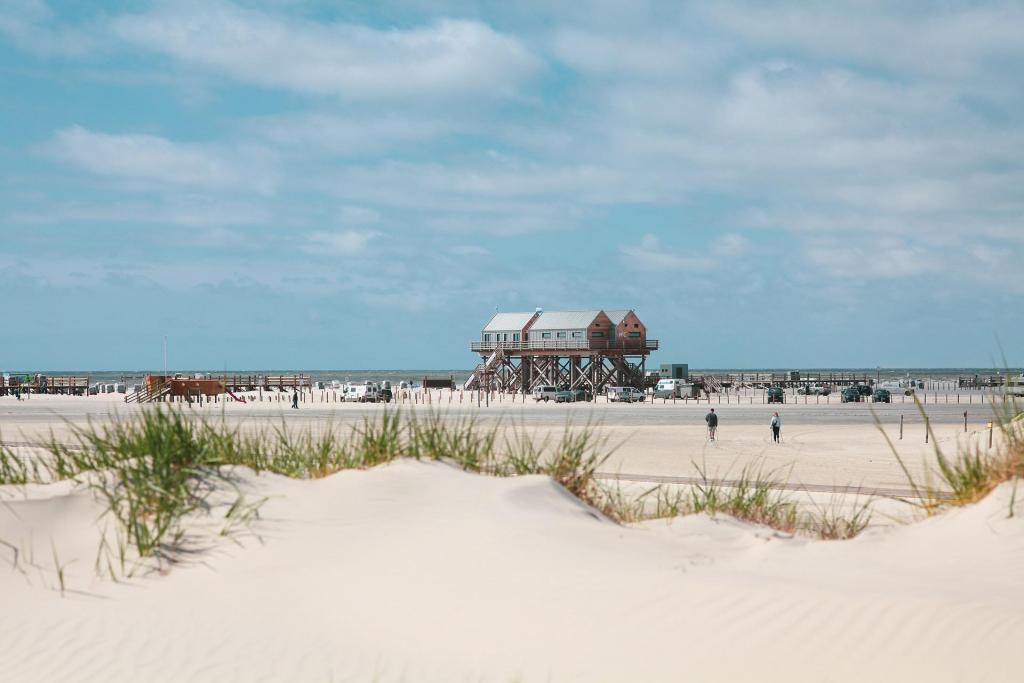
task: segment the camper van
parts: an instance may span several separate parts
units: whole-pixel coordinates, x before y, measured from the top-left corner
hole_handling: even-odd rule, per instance
[[[380,393],[377,384],[373,382],[366,382],[361,384],[353,384],[348,387],[344,395],[344,402],[378,402]]]
[[[660,379],[657,384],[654,393],[654,398],[686,398],[692,395],[692,385],[681,379]]]

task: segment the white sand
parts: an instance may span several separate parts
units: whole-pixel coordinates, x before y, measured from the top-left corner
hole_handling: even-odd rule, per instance
[[[849,542],[817,542],[790,538],[732,521],[698,516],[628,528],[603,520],[546,478],[496,479],[467,474],[443,465],[403,461],[372,470],[345,472],[314,482],[241,473],[252,495],[268,496],[255,538],[225,539],[205,533],[211,548],[166,573],[117,584],[94,576],[97,506],[66,483],[20,490],[0,489],[0,539],[22,549],[21,570],[0,570],[0,667],[4,681],[668,681],[694,680],[877,681],[1019,681],[1023,675],[1019,654],[1024,632],[1024,505],[1008,519],[1011,489],[1004,487],[980,504],[910,526],[872,530]],[[67,569],[65,598],[56,591],[50,537]],[[11,549],[0,545],[6,565]]]
[[[932,445],[924,442],[925,427],[915,405],[902,403],[876,405],[827,403],[810,402],[768,406],[747,401],[762,399],[750,395],[739,403],[615,404],[549,404],[508,400],[479,408],[465,394],[463,403],[449,403],[444,392],[435,392],[433,403],[401,406],[402,411],[434,409],[453,420],[474,418],[490,424],[496,421],[540,438],[547,434],[557,438],[568,420],[579,426],[591,420],[617,449],[602,469],[607,472],[659,476],[694,476],[701,465],[713,476],[736,476],[745,465],[778,471],[778,476],[794,483],[825,486],[907,489],[907,480],[900,466],[875,424],[873,409],[916,478],[922,479],[925,462],[933,462]],[[87,397],[39,396],[18,403],[11,397],[0,397],[0,438],[7,443],[21,443],[54,434],[59,440],[70,441],[70,425],[108,419],[111,414],[130,415],[141,409],[137,404],[126,404],[120,394]],[[327,424],[352,425],[384,411],[383,404],[321,403],[319,391],[315,401],[307,401],[295,412],[284,402],[269,401],[278,395],[265,394],[266,401],[243,404],[232,402],[183,407],[197,414],[250,428],[284,423],[291,428],[321,428]],[[935,438],[949,451],[965,438],[987,444],[985,426],[992,412],[979,395],[969,404],[955,404],[956,395],[949,395],[948,401],[928,406]],[[722,416],[718,442],[707,443],[703,416],[711,406]],[[772,445],[768,423],[775,409],[783,418],[783,444]],[[962,411],[969,410],[969,432],[964,435]],[[900,415],[905,419],[904,440],[898,440]]]

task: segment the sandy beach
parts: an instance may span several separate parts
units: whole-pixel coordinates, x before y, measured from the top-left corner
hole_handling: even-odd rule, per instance
[[[474,419],[485,425],[497,423],[539,439],[558,436],[568,425],[581,427],[589,423],[606,436],[614,451],[602,470],[606,473],[658,478],[696,476],[698,465],[715,477],[729,477],[748,465],[782,473],[789,482],[816,487],[906,490],[906,478],[879,428],[880,424],[914,474],[922,476],[936,440],[942,449],[955,450],[957,443],[986,443],[993,408],[985,404],[987,394],[962,392],[958,404],[954,393],[930,397],[926,409],[934,435],[926,445],[924,422],[917,407],[908,399],[890,404],[839,403],[838,397],[789,397],[790,403],[765,405],[759,392],[702,402],[662,401],[632,404],[610,404],[603,401],[557,404],[508,397],[477,407],[474,395],[435,391],[429,403],[378,404],[336,403],[316,392],[293,411],[289,406],[289,396],[267,393],[261,403],[254,392],[247,403],[232,401],[184,405],[191,413],[250,429],[283,424],[292,429],[319,429],[328,424],[350,426],[382,414],[385,410],[423,413],[438,412],[451,422]],[[23,444],[53,435],[61,442],[71,439],[72,427],[137,413],[141,406],[125,403],[122,396],[115,394],[85,397],[34,396],[29,400],[0,399],[0,437],[6,444]],[[709,443],[703,418],[711,407],[721,416],[718,440]],[[783,420],[782,444],[772,444],[768,421],[776,410]],[[902,441],[899,432],[901,415],[905,426]],[[964,432],[964,411],[969,414]]]
[[[101,570],[102,506],[89,491],[69,483],[0,487],[0,550],[11,565],[0,577],[4,604],[0,652],[8,681],[342,680],[365,681],[591,681],[763,680],[904,681],[1017,680],[1017,647],[1024,633],[1024,528],[1019,494],[1007,483],[979,504],[908,524],[878,523],[848,542],[813,540],[718,516],[695,515],[621,526],[579,501],[546,476],[495,478],[466,473],[447,464],[399,460],[387,465],[305,481],[238,469],[236,483],[250,500],[265,500],[253,524],[230,530],[206,515],[186,520],[194,552],[176,564],[114,581]],[[430,404],[448,419],[500,420],[537,437],[589,421],[620,446],[602,468],[607,475],[633,476],[627,487],[694,476],[696,461],[722,477],[750,462],[791,472],[786,481],[825,492],[844,487],[907,489],[867,405],[783,405],[784,444],[771,445],[767,428],[768,405],[713,404],[722,417],[720,440],[706,444],[702,421],[708,405],[515,404],[505,400],[489,407]],[[68,440],[72,426],[142,411],[118,397],[32,397],[29,401],[0,400],[3,441],[29,454],[26,444],[49,432]],[[259,402],[204,405],[183,409],[246,427],[283,422],[292,428],[355,423],[384,409],[377,405],[307,403],[297,410]],[[912,406],[889,405],[875,412],[895,440],[899,414],[906,420],[900,452],[921,467],[927,452],[920,423],[910,421]],[[936,435],[947,448],[964,438],[962,409],[942,403],[928,409]],[[980,409],[966,438],[986,435]]]

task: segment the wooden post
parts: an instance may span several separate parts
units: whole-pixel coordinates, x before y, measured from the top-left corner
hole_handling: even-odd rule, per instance
[[[964,414],[964,432],[966,433],[968,429],[967,423],[968,415],[967,411],[964,411],[963,416]]]
[[[929,443],[929,419],[926,415],[925,420],[925,444]]]
[[[994,422],[990,421],[988,424],[989,429],[989,433],[988,448],[991,449],[993,442],[993,434]]]
[[[899,441],[903,439],[904,417],[901,413],[900,418],[899,439]]]

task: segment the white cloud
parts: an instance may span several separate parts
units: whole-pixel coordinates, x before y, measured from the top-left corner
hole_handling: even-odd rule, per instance
[[[712,250],[715,254],[726,257],[737,257],[748,253],[751,247],[750,240],[740,235],[733,233],[726,233],[717,238],[712,246]]]
[[[359,206],[343,206],[338,211],[338,219],[342,224],[349,225],[364,225],[375,224],[381,221],[381,213],[371,208]]]
[[[306,250],[312,253],[325,253],[346,256],[356,255],[364,252],[371,241],[381,236],[381,232],[371,231],[346,230],[346,231],[329,232],[323,231],[309,235]]]
[[[829,239],[814,240],[804,246],[803,252],[807,260],[825,275],[839,278],[854,279],[870,277],[899,279],[942,271],[948,266],[945,252],[895,238],[882,238],[858,240],[852,238],[843,240]]]
[[[253,119],[244,126],[254,134],[278,145],[302,147],[305,154],[311,151],[326,152],[343,155],[361,155],[381,152],[435,139],[452,131],[452,124],[443,121],[400,113],[385,113],[372,115],[346,116],[321,112],[309,113],[298,113]]]
[[[43,57],[58,56],[80,56],[98,48],[100,44],[95,33],[72,27],[56,26],[52,24],[56,16],[46,3],[41,0],[3,0],[0,4],[0,36],[4,36],[21,49]]]
[[[649,233],[643,235],[638,245],[629,245],[619,248],[624,264],[631,268],[640,271],[648,271],[653,270],[664,271],[705,272],[714,269],[717,265],[715,260],[703,255],[692,255],[682,254],[665,249],[657,236]]]
[[[462,257],[482,257],[491,255],[490,251],[482,246],[469,244],[453,245],[449,250],[453,254]]]
[[[226,149],[211,145],[174,142],[165,138],[146,134],[111,134],[93,131],[76,125],[58,131],[44,149],[50,156],[98,175],[120,178],[137,182],[152,182],[212,189],[247,189],[262,192],[271,192],[277,182],[259,150]]]
[[[161,52],[182,62],[204,68],[254,84],[316,94],[341,95],[360,98],[398,98],[473,93],[511,94],[519,83],[537,72],[541,63],[517,38],[499,33],[480,21],[439,19],[426,26],[380,30],[353,24],[312,22],[239,7],[229,3],[211,0],[202,2],[174,3],[143,14],[121,16],[112,21],[115,35],[141,48]]]
[[[11,210],[4,219],[12,223],[32,225],[80,222],[100,222],[165,224],[189,227],[208,227],[257,224],[269,222],[272,214],[266,209],[249,202],[245,203],[214,201],[204,197],[191,195],[164,202],[139,202],[119,201],[111,203],[74,202],[54,203],[43,207]]]

